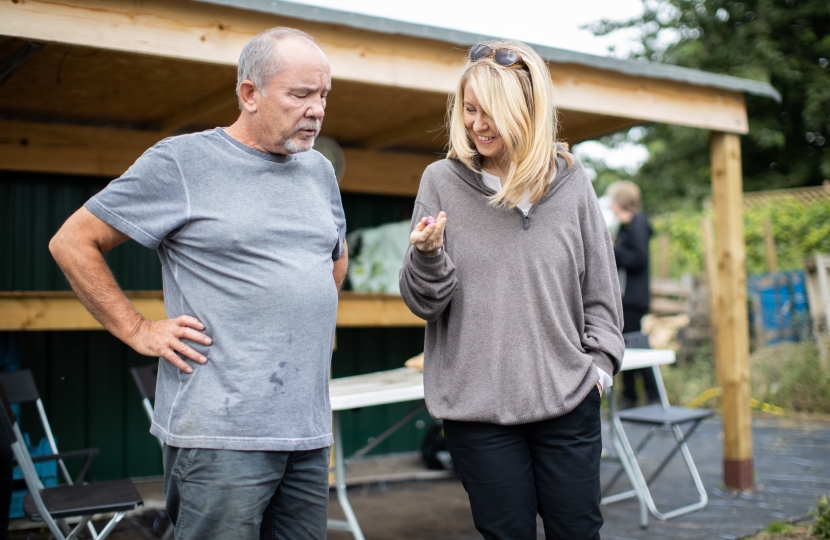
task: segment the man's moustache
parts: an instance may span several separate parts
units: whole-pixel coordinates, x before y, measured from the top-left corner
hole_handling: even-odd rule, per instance
[[[313,130],[318,133],[321,127],[321,122],[317,121],[318,122],[312,122],[305,124],[301,124],[297,126],[294,133],[297,133],[302,130]]]

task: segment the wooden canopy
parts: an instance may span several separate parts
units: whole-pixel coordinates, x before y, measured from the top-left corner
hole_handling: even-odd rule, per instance
[[[424,167],[439,157],[445,146],[443,123],[448,94],[452,92],[465,51],[479,36],[293,4],[260,0],[58,0],[0,0],[0,165],[0,169],[118,177],[149,146],[169,135],[231,124],[239,113],[234,92],[237,58],[244,44],[260,31],[275,26],[295,26],[315,36],[330,60],[334,80],[322,133],[343,145],[347,167],[340,189],[350,192],[414,196]],[[741,203],[740,136],[748,131],[744,93],[779,97],[770,85],[670,66],[645,65],[540,47],[541,54],[549,61],[565,140],[576,143],[646,122],[662,122],[711,130],[714,193],[719,261],[717,316],[720,379],[724,389],[725,476],[727,485],[743,488],[752,486],[752,453],[749,427],[748,344]],[[5,292],[0,297],[0,330],[101,328],[71,296],[57,292],[23,293]],[[347,326],[424,324],[408,312],[397,297],[344,295],[337,324]],[[135,303],[149,316],[164,316],[159,294],[135,294]]]

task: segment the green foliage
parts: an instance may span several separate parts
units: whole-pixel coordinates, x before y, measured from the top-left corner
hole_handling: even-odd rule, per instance
[[[707,390],[718,386],[714,371],[711,345],[707,343],[699,348],[691,361],[662,367],[661,372],[669,402],[673,404],[684,405],[690,402]],[[719,402],[713,400],[702,405],[703,407],[714,408]]]
[[[588,27],[597,35],[605,35],[620,29],[638,29],[641,50],[632,56],[638,59],[671,64],[768,82],[782,94],[782,103],[755,96],[746,96],[750,128],[748,136],[742,138],[742,155],[745,191],[750,191],[816,185],[830,176],[830,12],[826,0],[644,0],[644,18],[621,22],[602,21]],[[632,178],[642,188],[645,208],[653,212],[698,207],[701,200],[710,194],[709,146],[708,131],[669,125],[655,125],[648,128],[640,141],[647,146],[651,157]],[[602,139],[608,145],[619,144],[619,136]],[[630,176],[624,171],[605,171],[624,177]],[[672,46],[664,46],[671,36],[675,38]]]
[[[780,407],[790,411],[825,414],[830,412],[830,371],[822,365],[815,342],[811,340],[800,342],[786,342],[761,348],[753,353],[750,358],[751,380],[751,396],[759,401]]]
[[[786,342],[761,348],[750,355],[750,370],[752,374],[750,385],[750,396],[762,403],[766,403],[794,412],[820,414],[830,414],[830,370],[821,363],[816,344],[811,340],[800,342]],[[698,347],[691,361],[664,366],[661,370],[669,401],[681,405],[687,404],[708,390],[718,386],[715,376],[711,345]],[[700,406],[717,409],[720,405],[720,398],[713,397]]]
[[[792,532],[797,529],[793,525],[783,521],[776,521],[771,523],[766,527],[765,532],[772,534],[780,534]]]
[[[767,273],[766,252],[764,237],[766,219],[770,220],[775,243],[779,270],[785,271],[803,268],[804,257],[812,253],[830,253],[830,200],[820,200],[807,204],[793,197],[781,197],[765,205],[752,208],[744,212],[744,228],[747,275]],[[688,210],[680,210],[655,216],[650,220],[655,233],[651,242],[652,275],[657,275],[660,262],[659,245],[659,235],[665,234],[669,236],[668,253],[668,277],[678,278],[685,273],[700,275],[704,273],[702,221],[705,217],[711,218],[711,213]]]
[[[822,499],[817,500],[815,511],[810,513],[815,517],[815,523],[812,530],[812,534],[817,538],[825,540],[830,540],[830,503],[826,495],[820,498]]]
[[[804,256],[814,252],[830,253],[830,199],[807,204],[801,202],[794,198],[779,198],[768,205],[751,209],[746,212],[744,221],[747,264],[747,274],[766,273],[766,259],[764,243],[764,223],[767,218],[771,220],[774,239],[776,244],[777,257],[779,269],[784,271],[802,268]]]
[[[660,236],[665,234],[669,237],[668,248],[668,253],[665,257],[668,262],[668,276],[677,279],[684,274],[701,275],[704,271],[702,221],[706,215],[702,211],[682,210],[670,213],[659,215],[651,219],[651,224],[654,232],[650,245],[650,251],[651,275],[658,275],[658,270],[663,258],[660,253]]]

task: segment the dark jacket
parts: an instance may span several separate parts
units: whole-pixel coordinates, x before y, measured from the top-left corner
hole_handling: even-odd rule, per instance
[[[649,284],[649,241],[652,231],[646,215],[642,213],[637,213],[630,223],[621,227],[614,246],[614,251],[617,267],[624,269],[626,274],[625,287],[622,303],[625,308],[648,311],[650,299]]]

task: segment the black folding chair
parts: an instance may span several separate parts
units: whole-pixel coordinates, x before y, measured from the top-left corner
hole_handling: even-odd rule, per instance
[[[156,385],[158,370],[158,363],[148,365],[130,368],[130,372],[136,385],[138,391],[142,399],[142,406],[151,424],[153,420],[154,408],[153,404],[155,399]],[[160,440],[159,443],[163,449],[163,444]]]
[[[33,458],[33,462],[56,461],[65,482],[70,485],[82,482],[91,464],[92,458],[100,453],[98,448],[82,449],[63,453],[59,452],[43,403],[39,395],[31,370],[26,369],[6,372],[0,372],[0,385],[11,404],[26,404],[33,403],[36,407],[43,430],[52,452],[52,456],[37,456]],[[73,479],[69,473],[64,460],[82,458],[86,456],[86,460],[77,476]],[[97,532],[92,523],[88,523],[87,527],[93,538],[97,538]]]
[[[43,429],[53,455],[52,461],[56,457],[57,464],[66,483],[70,485],[82,481],[91,463],[93,457],[99,454],[99,449],[95,448],[85,449],[64,453],[59,453],[50,424],[46,415],[45,408],[37,390],[31,370],[25,369],[7,372],[0,372],[0,384],[10,404],[23,404],[34,403]],[[71,476],[63,460],[71,458],[87,457],[87,460],[74,480]],[[38,458],[34,458],[34,462],[50,460]]]
[[[627,409],[615,413],[613,434],[618,440],[626,456],[650,512],[658,519],[664,521],[705,507],[708,502],[708,496],[686,442],[704,419],[711,417],[714,413],[709,410],[672,406],[669,404],[659,366],[653,366],[654,373],[662,403]],[[651,494],[649,487],[665,468],[678,451],[680,450],[700,498],[697,502],[666,511],[658,510]],[[644,476],[637,457],[659,429],[670,429],[675,438],[676,443],[648,478]],[[634,449],[623,427],[623,421],[651,427],[647,433]],[[623,334],[626,341],[626,348],[650,349],[647,336],[639,332]],[[604,497],[602,503],[606,504],[638,496],[635,489],[620,493]],[[604,488],[603,491],[608,491],[624,472],[621,467]],[[684,433],[683,426],[688,426]]]
[[[57,540],[74,540],[82,530],[86,529],[93,515],[115,513],[100,533],[93,535],[99,540],[104,540],[127,512],[143,504],[143,501],[131,479],[44,488],[34,466],[34,462],[25,445],[17,423],[13,422],[8,400],[0,385],[0,427],[10,444],[14,455],[29,491],[24,499],[23,508],[25,515],[33,521],[43,521]],[[70,529],[65,520],[80,516],[80,521],[74,529]],[[40,456],[37,461],[56,460],[57,456]]]

